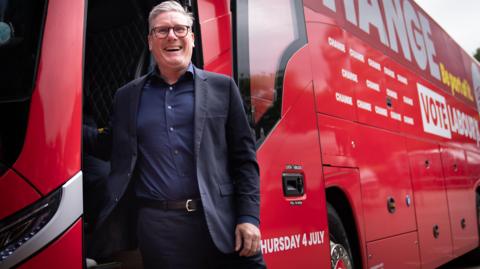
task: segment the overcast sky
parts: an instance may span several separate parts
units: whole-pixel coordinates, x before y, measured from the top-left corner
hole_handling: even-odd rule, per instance
[[[420,6],[465,50],[471,55],[480,47],[480,0],[415,0],[419,6]]]

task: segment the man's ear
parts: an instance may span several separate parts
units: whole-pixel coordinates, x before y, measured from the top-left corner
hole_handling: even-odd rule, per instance
[[[191,33],[192,35],[192,47],[195,47],[195,36],[193,32]]]
[[[151,35],[148,35],[148,41],[149,51],[152,51],[152,46],[153,48],[152,43],[152,39]]]

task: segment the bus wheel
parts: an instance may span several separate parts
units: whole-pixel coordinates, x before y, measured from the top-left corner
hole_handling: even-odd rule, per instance
[[[331,269],[353,269],[353,262],[350,247],[346,233],[343,225],[340,218],[334,208],[329,204],[327,204],[328,223],[329,231],[330,242],[331,256]]]

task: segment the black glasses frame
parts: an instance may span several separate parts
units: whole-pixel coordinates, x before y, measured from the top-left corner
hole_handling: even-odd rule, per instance
[[[170,32],[170,30],[173,30],[174,35],[179,38],[183,38],[186,37],[191,27],[187,25],[177,25],[170,27],[166,27],[162,26],[154,27],[150,30],[150,35],[154,36],[155,38],[162,39],[166,38]],[[186,28],[186,32],[185,30],[184,34],[178,34],[176,30],[174,29],[177,27],[184,27]],[[168,30],[164,36],[163,36],[157,31],[160,29],[166,29]]]

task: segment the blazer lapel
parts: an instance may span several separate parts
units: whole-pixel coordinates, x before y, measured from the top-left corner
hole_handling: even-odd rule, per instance
[[[207,86],[205,74],[201,69],[194,67],[194,71],[195,77],[194,81],[195,87],[194,92],[195,90],[195,104],[194,127],[194,150],[195,160],[198,156],[200,143],[204,127],[206,110],[207,110]]]
[[[138,82],[133,85],[130,90],[130,101],[131,99],[130,106],[128,111],[129,119],[129,124],[130,144],[132,147],[133,152],[137,153],[137,120],[138,110],[142,89],[147,79],[148,75],[142,77]]]

